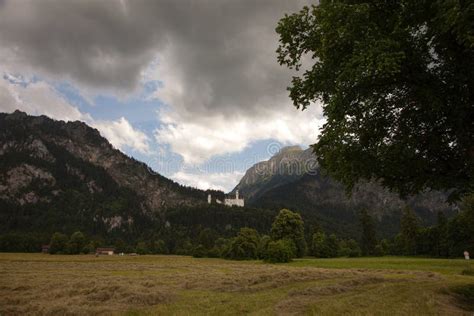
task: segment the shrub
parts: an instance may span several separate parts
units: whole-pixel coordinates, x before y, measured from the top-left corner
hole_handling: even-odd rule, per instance
[[[191,251],[188,249],[180,248],[178,248],[176,249],[174,254],[179,255],[185,256],[190,255],[192,255],[192,251]]]
[[[318,232],[312,235],[312,241],[311,254],[316,257],[321,258],[328,258],[337,257],[340,252],[340,248],[339,250],[340,245],[337,237],[333,234],[326,236],[326,234],[322,232]]]
[[[311,249],[311,255],[312,255],[318,258],[323,257],[327,251],[326,250],[325,248],[326,244],[326,235],[322,232],[317,232],[312,236]]]
[[[136,252],[141,255],[144,255],[149,253],[149,250],[145,242],[141,241],[142,242],[138,242],[136,248]]]
[[[231,239],[222,238],[218,238],[215,243],[214,249],[215,248],[217,249],[219,254],[218,256],[220,257],[224,257],[225,252],[228,250],[231,242]]]
[[[265,254],[264,261],[271,263],[281,263],[290,262],[294,255],[296,246],[294,244],[291,240],[279,240],[275,241],[269,241]]]
[[[194,248],[192,253],[193,257],[198,258],[202,258],[207,256],[207,251],[205,247],[201,244],[200,244]]]
[[[361,256],[361,252],[360,248],[352,248],[349,253],[348,256],[353,258],[354,257],[359,257]]]
[[[221,253],[220,249],[216,246],[215,246],[209,250],[207,254],[208,257],[213,258],[219,258],[221,254]]]
[[[49,252],[52,254],[63,254],[67,252],[68,241],[68,237],[64,234],[57,232],[53,234],[53,235],[50,242],[50,248]]]
[[[68,249],[70,254],[77,254],[81,253],[83,249],[86,245],[86,239],[83,234],[82,232],[78,231],[71,235],[68,245]]]
[[[265,257],[268,246],[268,245],[271,241],[271,239],[269,236],[265,235],[260,239],[260,241],[258,249],[258,258],[260,259],[264,259]]]
[[[385,255],[384,250],[382,246],[382,245],[379,244],[375,246],[374,251],[374,256],[383,256]]]
[[[338,256],[347,257],[359,257],[361,254],[361,250],[358,244],[355,240],[351,239],[347,240],[344,240],[340,241],[339,245],[339,249]]]
[[[156,254],[167,254],[168,252],[168,250],[164,241],[160,239],[159,239],[155,241],[152,241],[150,245],[151,251],[151,253]]]
[[[238,237],[233,238],[228,246],[223,253],[223,257],[230,259],[239,260],[246,260],[257,259],[258,255],[259,237],[257,232],[255,229],[247,228],[242,228],[237,236]]]
[[[84,246],[82,250],[82,253],[86,254],[90,254],[95,252],[96,248],[95,244],[92,242],[90,242]]]
[[[198,236],[197,242],[202,245],[207,249],[211,249],[214,245],[217,238],[217,233],[213,230],[209,228],[204,228],[206,229],[201,230]]]
[[[350,250],[348,256],[351,257],[360,257],[361,255],[361,250],[356,240],[350,239],[347,243],[348,247]]]
[[[178,255],[192,255],[193,253],[194,247],[190,241],[188,240],[178,242],[176,247],[174,253]]]
[[[338,256],[339,248],[339,242],[335,234],[332,234],[328,236],[325,241],[325,247],[324,247],[326,251],[325,257],[332,258],[336,257]]]
[[[256,244],[248,242],[236,237],[231,242],[227,249],[224,252],[224,257],[229,259],[238,260],[248,260],[257,259],[257,248]]]

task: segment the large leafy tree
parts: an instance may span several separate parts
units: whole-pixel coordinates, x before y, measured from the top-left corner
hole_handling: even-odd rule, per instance
[[[287,209],[282,209],[276,217],[272,225],[271,231],[271,235],[274,240],[287,239],[292,241],[296,247],[296,251],[295,255],[298,257],[303,257],[306,251],[306,242],[304,236],[304,223],[300,215]]]
[[[277,51],[279,63],[303,72],[293,78],[289,91],[296,108],[306,109],[312,102],[321,101],[327,121],[314,148],[321,165],[350,189],[361,179],[375,179],[403,196],[429,189],[450,190],[452,199],[473,190],[474,160],[474,102],[473,97],[474,75],[474,2],[461,0],[409,0],[387,1],[321,0],[318,6],[306,7],[298,13],[286,16],[280,20],[276,30],[280,37],[280,44]]]

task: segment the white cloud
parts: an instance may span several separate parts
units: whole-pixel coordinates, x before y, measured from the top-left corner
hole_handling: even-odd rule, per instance
[[[186,68],[177,59],[179,49],[173,45],[179,45],[179,41],[169,44],[158,56],[143,75],[145,80],[158,80],[163,84],[149,97],[158,99],[168,105],[169,109],[160,111],[159,118],[162,124],[155,132],[156,142],[169,144],[172,151],[182,156],[186,164],[201,164],[216,155],[230,154],[240,152],[256,141],[272,139],[280,142],[284,145],[308,145],[315,142],[324,121],[321,106],[313,103],[306,111],[297,110],[292,105],[285,88],[291,79],[291,74],[277,65],[276,57],[268,54],[268,48],[275,44],[275,38],[266,36],[259,41],[265,40],[266,46],[258,48],[252,57],[254,61],[241,65],[245,70],[228,67],[218,72],[220,79],[216,81],[215,76],[207,70],[203,70],[198,77],[191,78]],[[254,34],[250,32],[243,35],[252,42]],[[224,59],[231,63],[231,58],[224,52]],[[237,81],[230,80],[237,76]],[[229,95],[225,95],[225,91],[229,91]]]
[[[301,112],[287,105],[281,112],[275,112],[269,111],[264,117],[234,116],[222,116],[187,119],[176,112],[170,112],[160,113],[160,118],[163,124],[161,128],[155,131],[155,137],[158,142],[169,144],[172,151],[181,155],[187,164],[200,164],[214,156],[219,155],[240,152],[256,140],[271,139],[278,141],[285,145],[301,144],[306,145],[314,143],[318,134],[318,129],[323,123],[319,108],[315,106],[310,107],[307,111]]]
[[[90,115],[82,113],[75,107],[70,104],[61,96],[48,84],[42,81],[32,82],[26,84],[22,84],[17,77],[14,81],[11,76],[7,76],[8,79],[0,80],[0,111],[5,112],[12,112],[18,109],[33,115],[46,115],[52,118],[69,121],[79,120],[86,121],[91,120]]]
[[[103,136],[109,140],[109,142],[117,148],[122,149],[128,147],[139,152],[146,154],[150,153],[149,138],[142,132],[133,128],[131,124],[122,116],[119,120],[115,121],[95,121],[91,122],[91,125],[99,130]]]
[[[291,81],[292,71],[278,65],[275,51],[278,45],[278,36],[275,30],[278,20],[286,13],[296,12],[309,1],[263,0],[249,3],[234,1],[205,1],[198,4],[193,0],[175,1],[126,1],[119,0],[87,2],[52,0],[45,4],[34,1],[0,1],[3,5],[0,11],[0,70],[16,73],[32,73],[48,80],[71,83],[91,99],[97,94],[109,93],[116,98],[139,92],[145,81],[159,81],[164,85],[151,97],[166,103],[173,111],[160,114],[164,124],[155,134],[155,139],[170,146],[173,152],[180,154],[187,163],[201,163],[216,155],[239,152],[257,140],[274,139],[285,144],[308,144],[315,141],[322,116],[316,106],[302,113],[292,107],[285,88]],[[135,129],[125,120],[95,122],[66,101],[59,98],[53,89],[41,82],[35,84],[38,92],[30,87],[21,92],[23,110],[35,114],[46,114],[59,119],[84,120],[94,125],[118,148],[129,147],[140,152],[148,151],[148,137]],[[17,94],[0,92],[0,98],[18,98]]]
[[[6,85],[2,84],[2,80],[0,80],[0,111],[5,112],[9,112],[14,111],[15,105],[18,101],[15,98]]]
[[[109,140],[109,142],[117,148],[122,150],[127,147],[142,153],[149,153],[149,138],[142,132],[133,128],[131,124],[123,117],[116,121],[96,121],[87,113],[83,113],[76,107],[70,103],[63,97],[50,85],[47,82],[41,81],[30,82],[21,78],[6,74],[4,80],[0,79],[0,111],[9,113],[19,109],[31,115],[45,115],[57,120],[72,121],[78,120],[83,121],[99,130],[103,136]]]
[[[313,106],[303,113],[292,107],[286,89],[291,80],[291,71],[278,65],[275,51],[278,44],[278,36],[274,30],[279,18],[285,14],[297,11],[309,1],[263,0],[249,3],[234,1],[205,1],[198,4],[193,0],[175,1],[128,1],[124,0],[77,2],[52,0],[45,4],[33,0],[21,2],[0,0],[4,4],[0,14],[0,69],[6,72],[34,74],[51,82],[73,84],[82,96],[92,101],[97,94],[121,98],[141,92],[143,85],[150,81],[159,81],[162,85],[148,100],[158,99],[169,106],[169,111],[160,113],[157,122],[161,127],[154,132],[154,140],[182,156],[187,164],[200,164],[217,155],[237,153],[259,140],[275,139],[285,145],[299,144],[304,145],[314,143],[323,120],[319,106]],[[66,100],[46,82],[33,82],[26,87],[6,81],[0,84],[0,110],[9,112],[18,108],[31,114],[45,114],[57,119],[81,120],[97,128],[118,149],[128,148],[143,153],[149,153],[151,140],[142,132],[134,128],[125,117],[112,121],[97,121]],[[183,171],[175,174],[177,181],[205,188],[212,187],[226,188],[236,179],[235,172],[209,173],[191,173]]]
[[[188,173],[184,171],[179,171],[171,176],[172,179],[180,183],[190,186],[205,190],[212,189],[221,190],[225,192],[231,191],[240,180],[244,174],[244,173],[236,171],[232,172],[216,173]]]

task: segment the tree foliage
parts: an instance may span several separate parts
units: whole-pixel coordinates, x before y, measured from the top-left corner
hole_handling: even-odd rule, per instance
[[[311,249],[311,255],[319,258],[324,257],[326,257],[327,250],[326,247],[326,235],[322,232],[317,232],[312,235]]]
[[[401,219],[400,236],[402,247],[403,254],[408,255],[417,255],[417,240],[419,232],[418,221],[416,216],[411,209],[407,208],[403,212],[402,218]]]
[[[138,242],[135,248],[135,250],[138,254],[143,255],[147,254],[149,253],[149,249],[147,243],[145,241],[141,241],[139,242]]]
[[[258,259],[258,251],[260,240],[258,232],[255,229],[243,227],[239,232],[237,236],[233,238],[224,254],[226,258],[237,260],[252,259]]]
[[[348,239],[350,240],[344,240],[340,242],[339,253],[338,255],[344,257],[357,257],[361,256],[361,250],[357,242],[353,239]]]
[[[49,251],[51,254],[66,253],[67,253],[68,239],[67,235],[57,232],[52,235],[50,243],[50,247]]]
[[[162,254],[193,255],[197,257],[219,257],[228,259],[243,260],[263,259],[271,262],[284,261],[289,250],[290,258],[295,258],[298,250],[295,240],[304,245],[306,244],[302,228],[304,224],[300,215],[284,209],[274,218],[273,228],[270,232],[269,223],[261,230],[245,227],[238,230],[230,226],[233,216],[244,222],[246,211],[226,208],[228,214],[210,227],[203,226],[204,222],[198,220],[184,225],[188,218],[179,222],[176,212],[170,225],[153,223],[154,231],[145,230],[129,239],[126,234],[113,230],[105,235],[94,235],[77,231],[69,237],[63,232],[72,233],[67,230],[55,233],[52,237],[34,233],[10,232],[0,235],[0,251],[17,252],[39,252],[43,244],[50,242],[50,253],[55,254],[77,254],[79,248],[85,253],[93,253],[97,247],[115,247],[117,252],[147,254]],[[463,198],[458,215],[448,219],[442,214],[438,214],[438,223],[430,227],[422,227],[412,210],[408,209],[402,212],[398,236],[384,239],[373,247],[373,253],[365,251],[364,255],[419,255],[437,257],[460,257],[465,250],[474,253],[474,194]],[[310,224],[307,228],[307,238],[310,246],[308,254],[320,258],[343,257],[357,257],[361,255],[361,248],[357,241]],[[211,209],[211,214],[216,210]]]
[[[272,224],[271,233],[273,240],[288,239],[293,241],[296,247],[296,256],[301,257],[305,255],[306,249],[306,242],[304,236],[304,223],[300,215],[287,209],[282,209],[277,216]]]
[[[283,263],[290,262],[293,256],[294,256],[293,252],[292,247],[295,247],[292,240],[285,239],[281,239],[276,241],[269,241],[264,257],[264,261],[271,263]]]
[[[306,7],[301,11],[281,19],[276,30],[280,37],[280,44],[277,51],[279,63],[290,68],[305,68],[302,74],[293,78],[289,91],[295,107],[305,109],[314,101],[322,101],[324,113],[327,119],[314,149],[322,166],[350,189],[361,179],[378,179],[385,186],[404,196],[422,191],[427,188],[452,191],[451,198],[456,198],[461,194],[472,191],[474,187],[474,103],[472,89],[474,85],[474,36],[473,18],[474,5],[472,1],[422,0],[416,1],[406,0],[394,1],[321,0],[318,6]],[[312,57],[311,65],[302,64],[306,57]]]
[[[210,249],[214,246],[215,240],[217,239],[217,235],[216,234],[213,230],[209,228],[204,228],[206,229],[201,230],[198,236],[198,242],[204,246],[205,248]]]
[[[198,244],[193,250],[193,254],[192,252],[193,257],[198,258],[206,257],[207,253],[207,251],[205,247],[201,244]]]
[[[317,232],[313,234],[311,246],[311,255],[320,258],[330,258],[337,257],[340,253],[340,242],[335,234],[332,234],[328,236],[323,232]]]
[[[85,237],[83,233],[79,231],[78,231],[74,233],[73,233],[70,238],[68,244],[68,252],[71,254],[77,254],[81,253],[86,245],[86,241]]]
[[[360,213],[360,223],[362,228],[361,245],[362,255],[372,255],[375,253],[375,249],[377,245],[376,233],[375,228],[375,224],[373,218],[368,214],[367,210],[363,209]]]

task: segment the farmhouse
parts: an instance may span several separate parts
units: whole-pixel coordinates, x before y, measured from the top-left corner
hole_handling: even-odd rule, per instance
[[[49,253],[50,247],[50,245],[42,245],[42,253]]]
[[[114,255],[115,248],[97,248],[96,251],[96,255]]]

